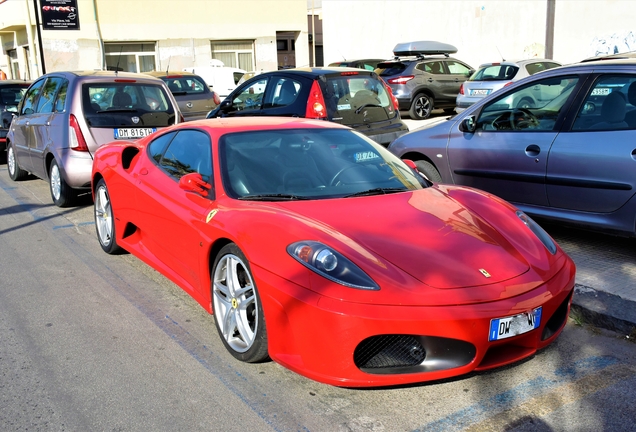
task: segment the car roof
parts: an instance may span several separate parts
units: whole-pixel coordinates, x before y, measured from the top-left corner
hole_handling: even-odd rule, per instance
[[[118,71],[86,70],[80,71],[57,71],[48,73],[42,76],[60,75],[99,79],[110,78],[114,79],[118,78],[121,79],[144,80],[157,80],[161,81],[160,79],[143,73],[124,72]]]
[[[321,129],[338,129],[351,130],[346,126],[337,123],[320,120],[289,117],[263,116],[255,116],[253,117],[224,117],[191,121],[180,124],[180,127],[203,127],[219,133],[219,135],[231,132],[239,132],[252,130],[285,129],[312,128]]]
[[[295,74],[307,77],[316,77],[331,74],[342,74],[348,72],[352,74],[372,74],[373,71],[349,67],[338,67],[335,66],[331,67],[315,67],[295,68],[264,72],[256,76],[276,74]]]
[[[1,81],[0,82],[0,86],[17,85],[24,85],[29,86],[32,82],[33,81],[19,80],[3,80]]]
[[[190,72],[184,71],[150,71],[146,72],[143,72],[143,74],[148,75],[159,78],[166,77],[183,77],[188,76],[199,77],[199,75]]]
[[[522,66],[526,64],[541,62],[549,62],[553,63],[562,64],[555,60],[550,59],[538,58],[532,58],[530,59],[508,60],[504,60],[492,62],[487,62],[479,65],[479,68],[495,65],[503,65],[518,66]]]
[[[607,54],[599,55],[591,57],[581,60],[581,63],[601,60],[624,59],[636,58],[636,51],[629,52],[613,54]]]

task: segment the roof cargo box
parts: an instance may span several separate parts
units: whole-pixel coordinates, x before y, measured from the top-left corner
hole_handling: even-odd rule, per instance
[[[400,43],[394,47],[393,52],[395,56],[406,56],[429,55],[441,55],[439,54],[447,55],[452,54],[457,52],[457,48],[455,46],[445,43],[434,41],[416,41],[412,42]]]

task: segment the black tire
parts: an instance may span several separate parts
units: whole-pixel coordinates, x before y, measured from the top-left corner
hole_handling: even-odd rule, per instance
[[[69,186],[61,175],[61,171],[55,159],[53,159],[49,168],[49,187],[52,199],[55,205],[59,207],[68,207],[73,205],[77,195],[76,191]]]
[[[268,358],[268,342],[266,325],[260,297],[252,276],[249,263],[242,251],[235,244],[231,243],[222,248],[215,260],[211,276],[211,288],[216,328],[227,350],[237,359],[244,362],[253,363],[262,362]],[[235,280],[228,282],[228,265],[235,268],[229,274],[236,274]]]
[[[24,179],[28,174],[28,172],[21,169],[15,153],[14,147],[12,143],[9,143],[7,149],[7,167],[10,178],[14,181],[19,181]]]
[[[419,172],[423,174],[430,182],[437,183],[442,182],[441,176],[438,170],[434,166],[434,165],[427,161],[421,160],[415,162]]]
[[[419,93],[414,99],[409,110],[409,116],[414,120],[423,120],[429,117],[434,107],[434,102],[433,98],[423,93]]]
[[[94,211],[95,223],[98,240],[103,251],[109,254],[117,254],[122,252],[121,247],[117,244],[116,237],[116,229],[114,221],[114,216],[108,190],[105,181],[102,179],[97,182],[95,192]]]

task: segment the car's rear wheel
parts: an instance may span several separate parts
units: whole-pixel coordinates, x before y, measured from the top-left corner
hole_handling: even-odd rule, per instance
[[[521,108],[525,109],[534,108],[534,103],[532,99],[528,98],[522,98],[524,99],[520,100],[516,107],[517,108]]]
[[[28,172],[21,169],[15,153],[14,147],[12,143],[7,146],[7,167],[10,178],[14,181],[18,181],[24,179],[28,174]]]
[[[434,183],[442,182],[442,178],[439,172],[434,165],[427,161],[419,160],[420,161],[415,161],[418,171],[424,175],[427,179]]]
[[[120,252],[121,250],[116,241],[114,217],[110,197],[105,181],[102,179],[98,181],[95,191],[95,197],[94,208],[96,231],[101,248],[108,254],[114,254]]]
[[[72,205],[76,197],[76,193],[66,182],[62,176],[60,169],[56,161],[54,159],[51,163],[49,170],[49,181],[51,196],[55,205],[59,207],[67,207]]]
[[[226,348],[238,360],[251,363],[263,361],[268,358],[267,334],[264,316],[259,295],[251,273],[248,261],[242,251],[235,244],[231,243],[222,248],[215,260],[213,268],[211,287],[216,327]]]
[[[418,120],[423,120],[429,117],[433,109],[434,103],[433,98],[423,93],[419,93],[415,98],[412,103],[409,111],[409,115],[411,119]]]

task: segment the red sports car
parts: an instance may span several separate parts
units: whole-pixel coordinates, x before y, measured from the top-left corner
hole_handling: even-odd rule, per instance
[[[361,134],[331,122],[286,118],[244,118],[200,120],[168,128],[136,141],[121,140],[101,147],[95,154],[92,177],[98,240],[107,254],[124,248],[172,280],[215,316],[216,327],[228,351],[239,360],[255,363],[269,358],[298,373],[323,383],[351,387],[394,385],[440,379],[508,364],[530,356],[556,339],[567,321],[576,271],[573,262],[534,221],[508,203],[492,195],[465,187],[431,184],[409,165]]]

